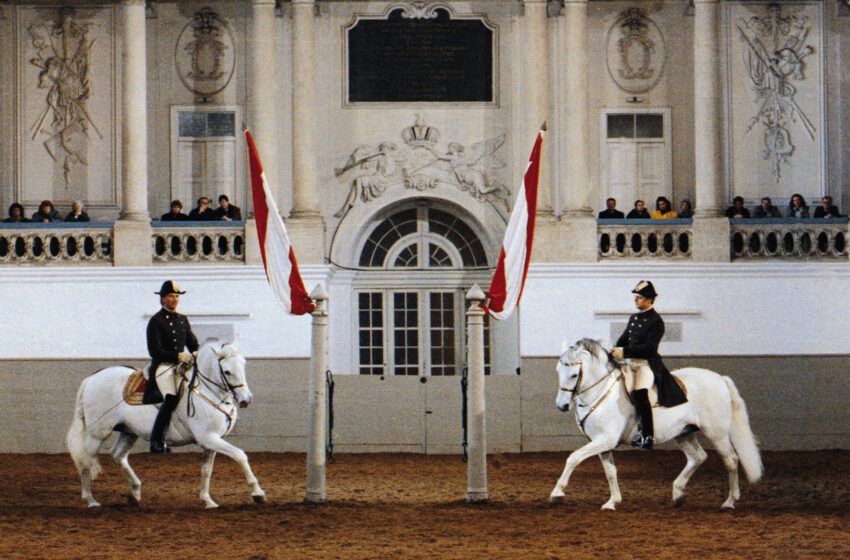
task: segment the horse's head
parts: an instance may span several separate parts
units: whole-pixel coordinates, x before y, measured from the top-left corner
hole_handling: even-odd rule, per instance
[[[601,376],[606,375],[610,372],[610,356],[601,343],[595,340],[585,338],[578,341],[572,346],[567,347],[566,343],[562,343],[562,350],[556,367],[559,378],[559,388],[556,399],[556,406],[562,411],[568,411],[575,396],[581,393],[583,387],[589,386],[597,381]]]
[[[245,369],[246,359],[240,354],[236,342],[209,341],[202,346],[199,352],[198,359],[203,370],[208,375],[213,375],[218,372],[221,384],[233,394],[240,407],[244,408],[250,405],[253,399],[252,394],[247,384]]]

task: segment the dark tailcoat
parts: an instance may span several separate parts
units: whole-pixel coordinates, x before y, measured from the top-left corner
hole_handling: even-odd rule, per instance
[[[624,357],[642,359],[647,360],[653,372],[658,394],[659,403],[663,406],[667,407],[685,403],[687,399],[664,364],[658,351],[658,347],[665,332],[664,321],[653,307],[646,311],[634,314],[630,317],[626,328],[615,345],[623,348]]]
[[[154,376],[157,367],[162,363],[178,363],[178,354],[186,348],[191,352],[197,351],[199,347],[197,339],[192,331],[188,318],[182,315],[163,308],[151,318],[147,327],[147,344],[149,353],[152,359],[150,371],[150,377]]]

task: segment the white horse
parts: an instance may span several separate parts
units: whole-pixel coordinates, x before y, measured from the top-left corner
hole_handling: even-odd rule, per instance
[[[729,494],[721,508],[733,508],[740,495],[737,466],[740,460],[750,483],[758,482],[764,472],[758,447],[750,427],[746,406],[732,380],[709,370],[698,368],[683,368],[674,373],[686,386],[688,402],[669,408],[653,407],[655,443],[674,440],[687,457],[685,468],[674,481],[672,497],[675,505],[683,504],[686,485],[695,471],[708,457],[697,438],[697,430],[703,433],[721,456],[729,477]],[[563,472],[550,495],[550,504],[563,501],[570,475],[581,462],[594,455],[599,455],[609,484],[610,498],[601,508],[613,511],[621,499],[612,452],[618,445],[631,442],[637,432],[635,412],[627,391],[624,373],[599,342],[582,338],[574,346],[563,349],[557,367],[560,382],[556,404],[561,411],[567,411],[574,400],[577,404],[575,414],[580,429],[591,441],[569,455]],[[655,401],[654,388],[650,399]]]
[[[265,495],[250,467],[245,452],[222,439],[235,427],[239,407],[247,407],[253,399],[245,378],[245,360],[234,344],[209,340],[200,347],[196,362],[197,374],[192,389],[184,389],[166,434],[166,442],[173,447],[195,443],[204,449],[200,497],[209,509],[217,506],[210,496],[209,487],[216,452],[220,452],[236,461],[242,468],[256,503],[265,502]],[[158,409],[152,405],[128,405],[123,398],[123,389],[133,369],[121,365],[101,370],[83,380],[77,394],[74,417],[66,438],[68,448],[81,477],[82,499],[92,508],[100,505],[92,496],[91,483],[101,471],[97,454],[103,442],[115,431],[121,433],[110,451],[115,461],[120,465],[130,482],[131,490],[127,500],[137,505],[141,498],[141,482],[127,460],[130,450],[139,437],[149,440]]]

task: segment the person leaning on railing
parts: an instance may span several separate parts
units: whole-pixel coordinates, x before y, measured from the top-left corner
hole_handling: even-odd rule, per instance
[[[744,206],[744,199],[740,196],[735,196],[733,200],[733,205],[728,208],[725,213],[727,218],[735,218],[739,219],[743,218],[747,219],[751,217],[750,211]]]
[[[612,198],[608,198],[606,201],[606,209],[598,213],[598,219],[624,219],[626,214],[616,209],[616,199]]]
[[[809,218],[809,207],[806,205],[805,200],[798,192],[792,195],[789,206],[787,217],[792,218]]]
[[[814,218],[833,218],[842,217],[837,207],[833,203],[832,197],[827,195],[821,198],[821,203],[814,211]]]
[[[772,201],[770,197],[763,197],[759,206],[755,208],[752,214],[754,218],[781,218],[782,216],[780,210],[776,207],[772,205]]]
[[[693,208],[690,199],[685,198],[680,201],[680,208],[678,212],[678,218],[687,219],[693,219]]]
[[[217,219],[213,210],[209,206],[211,201],[206,197],[200,197],[198,200],[198,206],[190,211],[189,218],[190,220],[199,221],[213,221]]]
[[[649,219],[650,215],[646,208],[643,200],[637,199],[634,204],[634,208],[627,214],[626,219]]]
[[[675,219],[679,216],[672,208],[669,199],[663,196],[659,196],[656,201],[656,209],[650,213],[650,219]]]
[[[53,222],[62,222],[60,214],[54,207],[53,203],[49,200],[43,200],[40,205],[38,211],[33,214],[31,221],[36,222],[42,222],[46,223]]]
[[[229,199],[226,194],[222,194],[218,197],[219,207],[214,211],[215,219],[226,221],[241,221],[242,217],[240,208],[232,204],[230,204]]]
[[[182,212],[183,206],[181,200],[176,199],[171,202],[170,207],[170,212],[166,213],[161,216],[161,221],[187,221],[190,219],[189,216]]]
[[[64,222],[89,222],[91,221],[87,213],[83,209],[81,201],[74,201],[72,205],[72,209],[67,215]]]
[[[23,206],[19,203],[15,202],[10,205],[8,212],[9,217],[3,220],[4,223],[27,223],[31,221],[27,218],[26,218],[24,214],[24,210]]]

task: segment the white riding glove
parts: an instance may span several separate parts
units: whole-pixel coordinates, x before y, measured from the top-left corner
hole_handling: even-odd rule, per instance
[[[614,347],[611,352],[611,353],[615,360],[619,361],[623,361],[624,359],[624,352],[622,347]]]
[[[193,355],[188,352],[179,352],[177,358],[178,356],[178,362],[184,364],[191,364],[192,362],[192,356]]]

